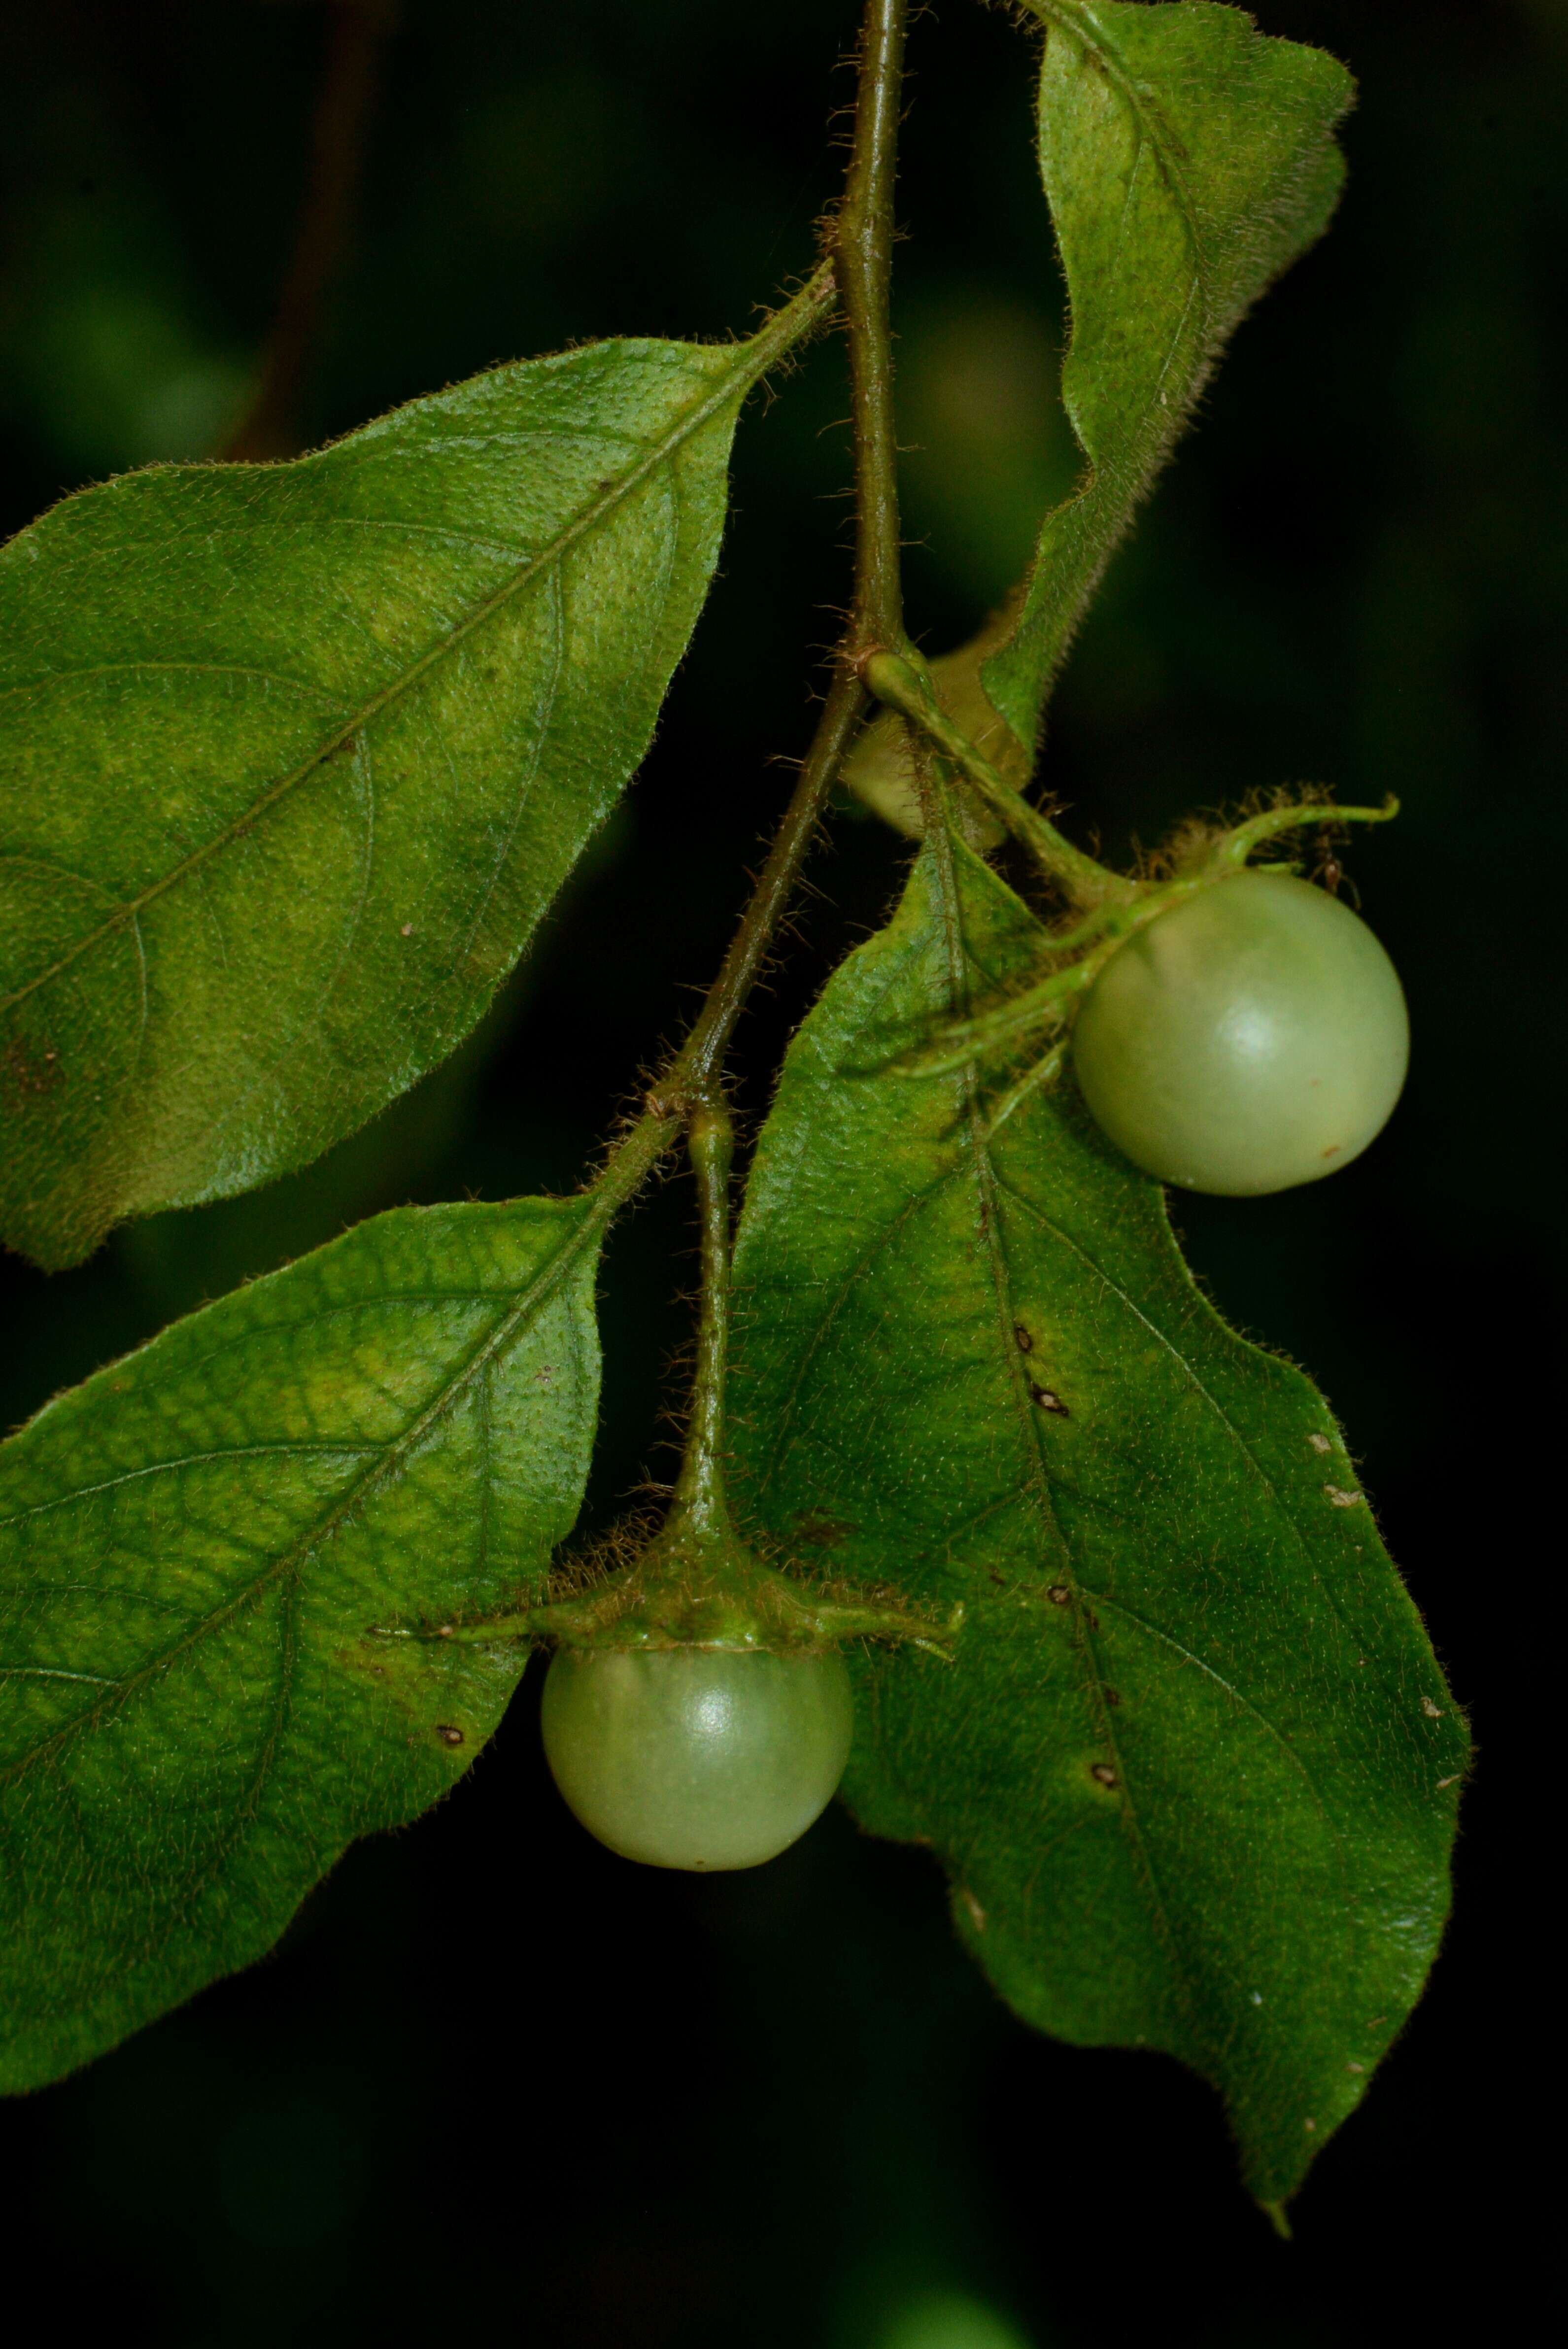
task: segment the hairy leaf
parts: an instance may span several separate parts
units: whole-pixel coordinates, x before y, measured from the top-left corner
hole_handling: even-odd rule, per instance
[[[68,499],[0,554],[0,1234],[51,1268],[77,1260],[120,1216],[245,1189],[312,1159],[442,1059],[472,1027],[639,759],[709,585],[723,516],[728,449],[743,394],[821,309],[811,288],[751,342],[727,347],[622,340],[497,370],[410,406],[297,463],[152,468]]]
[[[523,1651],[378,1636],[371,1627],[484,1614],[542,1585],[551,1550],[579,1509],[596,1418],[598,1363],[592,1285],[607,1205],[591,1193],[577,1200],[397,1210],[196,1314],[54,1402],[0,1450],[0,2086],[12,2091],[57,2077],[217,1977],[262,1955],[352,1837],[414,1817],[453,1785],[494,1728],[522,1670]]]
[[[1073,333],[1061,379],[1064,404],[1088,463],[1078,492],[1046,518],[1013,642],[989,660],[982,674],[989,697],[1022,741],[1033,741],[1054,679],[1108,558],[1179,434],[1236,324],[1273,279],[1324,230],[1338,196],[1344,167],[1331,133],[1355,93],[1349,74],[1327,54],[1257,33],[1244,12],[1207,0],[1026,0],[1047,26],[1040,98],[1040,160],[1070,294]]]
[[[1172,1242],[1158,1189],[1119,1161],[1070,1099],[1036,1092],[987,1141],[961,1076],[912,1082],[886,1065],[966,999],[1017,983],[1040,935],[1006,885],[961,849],[956,873],[924,855],[893,925],[849,959],[795,1040],[760,1146],[738,1242],[737,1486],[756,1529],[803,1563],[966,1616],[951,1665],[904,1650],[863,1661],[849,1799],[873,1831],[932,1843],[953,1876],[957,1923],[997,1985],[1023,2018],[1068,2040],[1169,2049],[1224,2092],[1254,2192],[1275,2203],[1351,2107],[1419,1992],[1448,1908],[1447,1864],[1466,1734],[1327,1408],[1301,1372],[1231,1334],[1194,1286]]]

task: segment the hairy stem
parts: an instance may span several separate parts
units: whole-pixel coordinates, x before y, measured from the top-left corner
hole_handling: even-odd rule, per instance
[[[730,1182],[733,1137],[729,1113],[714,1100],[695,1106],[688,1124],[688,1147],[699,1190],[701,1240],[701,1305],[692,1413],[671,1515],[682,1516],[696,1535],[724,1537],[730,1533],[723,1470],[725,1390],[730,1300]]]
[[[902,77],[905,0],[867,0],[860,55],[856,124],[844,199],[830,238],[846,317],[851,358],[857,506],[856,604],[813,741],[762,873],[693,1029],[649,1095],[649,1115],[662,1120],[711,1092],[740,1015],[780,924],[867,698],[858,671],[864,656],[881,643],[902,643],[899,542],[888,292],[894,232],[893,189]]]
[[[866,0],[856,122],[845,196],[830,238],[847,323],[852,378],[857,507],[855,605],[813,740],[762,873],[693,1027],[648,1095],[644,1115],[614,1149],[597,1182],[615,1190],[617,1205],[628,1198],[672,1143],[683,1118],[709,1115],[734,1028],[774,938],[827,802],[836,773],[867,704],[861,661],[880,646],[903,642],[888,289],[894,232],[893,187],[902,77],[906,0]]]
[[[858,672],[868,651],[903,641],[899,532],[888,296],[894,231],[893,199],[904,42],[905,0],[867,0],[860,50],[856,122],[844,199],[830,237],[846,321],[851,363],[857,515],[855,605],[826,700],[800,778],[763,870],[692,1032],[650,1098],[650,1107],[708,1090],[717,1076],[735,1024],[777,928],[866,700]]]
[[[1132,899],[1136,885],[1076,848],[1016,792],[941,710],[929,688],[909,659],[881,652],[866,662],[866,681],[877,698],[900,713],[966,775],[986,804],[1076,906],[1089,907]]]
[[[691,1094],[705,1092],[715,1081],[741,1012],[772,944],[825,809],[836,772],[860,716],[866,696],[857,678],[842,664],[833,680],[804,765],[764,864],[721,967],[688,1038],[649,1095],[649,1109],[657,1112]]]
[[[903,641],[896,429],[888,300],[895,235],[894,195],[905,36],[905,0],[867,0],[859,51],[856,125],[844,199],[833,232],[848,333],[855,429],[858,525],[855,608],[850,655],[856,665],[878,649],[898,647]]]

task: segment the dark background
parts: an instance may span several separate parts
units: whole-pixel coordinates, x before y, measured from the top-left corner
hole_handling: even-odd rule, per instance
[[[1561,921],[1552,869],[1568,697],[1557,621],[1565,564],[1562,320],[1548,306],[1568,233],[1568,14],[1552,0],[1265,0],[1263,27],[1332,47],[1362,78],[1337,227],[1249,322],[1074,657],[1047,744],[1050,780],[1111,852],[1261,784],[1319,778],[1353,801],[1400,793],[1404,817],[1349,852],[1350,876],[1407,979],[1417,1040],[1409,1093],[1383,1141],[1333,1181],[1262,1202],[1180,1201],[1191,1256],[1231,1319],[1304,1363],[1334,1399],[1481,1745],[1459,1850],[1458,1917],[1429,1995],[1363,2111],[1324,2152],[1282,2248],[1242,2197],[1215,2100],[1166,2059],[1059,2048],[1012,2022],[955,1948],[929,1861],[859,1839],[840,1814],[757,1874],[697,1880],[628,1868],[590,1844],[555,1798],[538,1753],[533,1677],[493,1748],[439,1816],[353,1852],[262,1968],[214,1990],[78,2078],[0,2114],[0,2225],[11,2279],[49,2280],[57,2313],[174,2348],[498,2336],[556,2349],[1050,2349],[1149,2341],[1222,2349],[1458,2339],[1514,2327],[1535,2225],[1510,2082],[1554,2040],[1536,1804],[1552,1760],[1525,1733],[1561,1706],[1537,1619],[1556,1545],[1521,1500],[1559,1426],[1542,1403],[1559,1176],[1549,1149]],[[823,123],[849,96],[854,2],[408,0],[386,48],[358,242],[334,297],[300,421],[312,441],[489,363],[610,332],[726,335],[811,259],[811,222],[837,181]],[[567,1187],[716,963],[759,840],[782,802],[846,580],[843,350],[829,341],[742,426],[723,573],[642,778],[497,1012],[458,1060],[317,1167],[260,1195],[133,1227],[67,1278],[0,1267],[0,1424],[192,1305],[395,1201]],[[327,22],[322,7],[251,0],[12,3],[0,17],[5,231],[0,264],[0,518],[8,531],[84,479],[220,446],[244,406],[291,242]],[[916,27],[899,295],[913,624],[934,652],[970,630],[1023,565],[1038,513],[1073,471],[1053,387],[1061,305],[1030,138],[1032,41],[1001,14],[947,0]],[[673,1183],[620,1228],[606,1269],[607,1412],[591,1506],[599,1522],[666,1450],[657,1396],[691,1275],[685,1186]],[[875,823],[842,816],[787,967],[742,1033],[747,1109],[825,972],[888,908],[905,851]]]

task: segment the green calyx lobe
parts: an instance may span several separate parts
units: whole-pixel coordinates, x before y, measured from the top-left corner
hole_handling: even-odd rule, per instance
[[[859,1724],[844,1793],[868,1829],[931,1845],[950,1872],[961,1934],[1023,2017],[1069,2042],[1167,2049],[1205,2074],[1224,2095],[1253,2193],[1278,2202],[1354,2105],[1419,1992],[1448,1910],[1448,1858],[1468,1749],[1463,1723],[1386,1551],[1336,1423],[1304,1376],[1227,1330],[1180,1263],[1157,1185],[1128,1170],[1084,1114],[1071,1086],[1033,1095],[997,1130],[973,1064],[918,1086],[896,1073],[899,1052],[968,1006],[1017,987],[1042,953],[1041,929],[996,874],[939,838],[927,846],[894,922],[844,965],[794,1043],[753,1168],[735,1250],[737,1396],[731,1461],[744,1527],[849,1578],[892,1584],[910,1609],[966,1611],[950,1665],[902,1646],[852,1658]]]
[[[472,1028],[640,760],[708,590],[726,510],[728,450],[745,393],[824,315],[832,282],[824,273],[747,343],[717,347],[627,338],[494,369],[291,463],[149,468],[68,498],[0,551],[0,1235],[49,1269],[78,1261],[119,1218],[246,1190],[311,1161],[445,1058]]]
[[[923,737],[938,779],[935,795],[969,845],[973,844],[971,813],[954,792],[969,786],[984,809],[1016,837],[1046,878],[1076,909],[1053,929],[1040,931],[1033,968],[1000,997],[946,1026],[936,1043],[925,1043],[893,1064],[908,1076],[935,1075],[960,1069],[972,1058],[1011,1054],[1067,1025],[1101,973],[1132,938],[1182,905],[1243,874],[1255,850],[1306,827],[1386,823],[1399,812],[1392,797],[1380,808],[1338,806],[1329,801],[1281,802],[1226,829],[1189,825],[1161,860],[1168,877],[1119,875],[1077,848],[1037,809],[1025,801],[938,700],[931,673],[911,646],[901,655],[877,653],[865,666],[866,683],[886,706],[882,720],[899,727],[912,771],[917,738]],[[992,1113],[999,1124],[1033,1089],[1059,1074],[1062,1054],[1059,1050],[1039,1057]],[[1293,874],[1295,867],[1273,865],[1264,872]]]
[[[531,1636],[576,1650],[627,1652],[697,1649],[739,1653],[820,1654],[855,1639],[908,1640],[942,1653],[956,1627],[899,1604],[894,1592],[847,1593],[810,1585],[765,1563],[739,1536],[729,1517],[703,1522],[678,1501],[669,1520],[632,1561],[580,1597],[567,1597],[529,1611],[523,1626]]]

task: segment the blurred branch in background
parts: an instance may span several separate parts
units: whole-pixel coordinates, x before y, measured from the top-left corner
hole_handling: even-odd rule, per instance
[[[276,460],[299,454],[302,399],[329,293],[348,257],[355,227],[369,130],[379,88],[384,45],[394,25],[396,0],[327,0],[326,52],[313,124],[308,177],[288,264],[266,347],[254,402],[221,453],[230,460]]]

